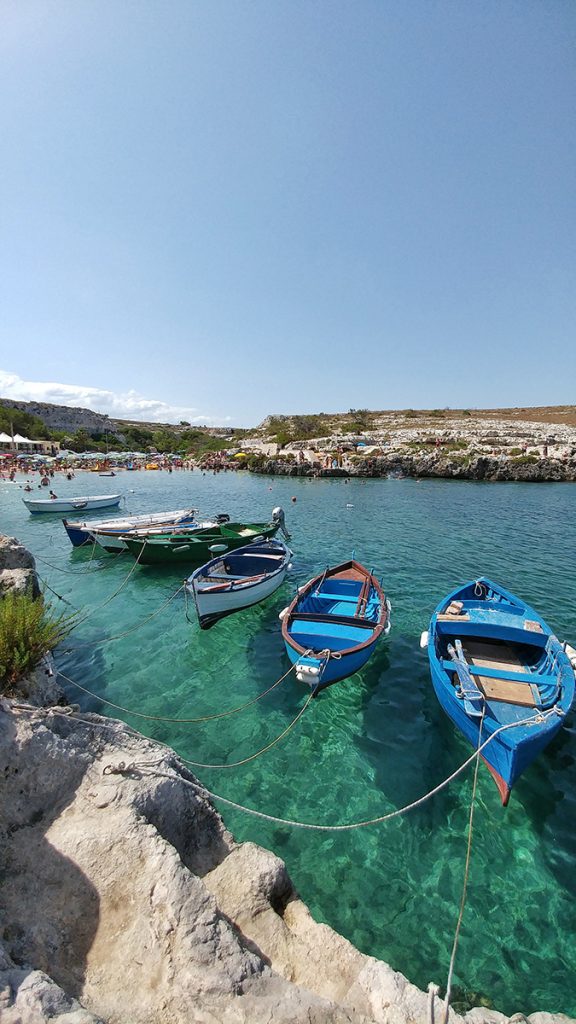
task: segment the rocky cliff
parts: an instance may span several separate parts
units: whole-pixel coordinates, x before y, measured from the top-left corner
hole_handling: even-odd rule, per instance
[[[16,409],[38,417],[43,421],[48,430],[66,431],[71,434],[82,428],[89,433],[94,432],[104,432],[112,429],[111,421],[107,415],[97,413],[84,408],[63,406],[49,403],[21,401],[0,398],[0,405]]]
[[[302,464],[285,459],[265,458],[249,465],[253,472],[273,475],[381,478],[390,476],[420,478],[440,478],[481,481],[566,482],[576,482],[576,458],[561,460],[545,458],[522,459],[481,456],[466,458],[431,453],[426,455],[412,454],[366,457],[355,461],[346,459],[342,466],[327,466],[322,458]]]

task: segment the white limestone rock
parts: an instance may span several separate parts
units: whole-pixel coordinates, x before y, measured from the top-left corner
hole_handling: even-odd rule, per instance
[[[12,590],[23,592],[29,587],[36,598],[40,592],[37,579],[34,559],[32,555],[17,539],[0,534],[0,600],[3,593]]]
[[[109,1024],[406,1024],[428,1024],[429,997],[384,963],[362,954],[328,926],[315,922],[295,891],[282,860],[252,843],[236,844],[200,785],[171,752],[138,735],[121,723],[94,715],[18,707],[5,700],[0,707],[0,769],[4,798],[0,806],[0,910],[7,953],[0,955],[0,1018],[3,1024],[92,1024],[100,1019]],[[450,1010],[450,1024],[505,1024],[505,1016],[478,1008],[463,1018]],[[532,1016],[528,1024],[569,1024],[568,1019],[545,1014]],[[443,1001],[435,1000],[435,1021],[442,1021]]]

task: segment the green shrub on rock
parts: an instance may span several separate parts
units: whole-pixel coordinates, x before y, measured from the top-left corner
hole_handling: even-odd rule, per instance
[[[36,667],[46,653],[54,648],[73,628],[75,617],[63,615],[55,616],[41,598],[34,599],[31,592],[21,593],[9,590],[0,601],[0,693],[7,695],[13,693],[16,684]]]

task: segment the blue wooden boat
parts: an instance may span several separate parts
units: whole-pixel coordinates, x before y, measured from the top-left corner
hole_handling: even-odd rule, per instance
[[[281,614],[283,638],[289,658],[296,667],[296,675],[299,681],[305,682],[316,692],[355,673],[367,662],[379,638],[390,631],[390,605],[380,585],[371,572],[353,559],[335,567],[328,568],[301,588],[292,602]]]
[[[433,613],[428,633],[422,636],[422,646],[427,645],[434,690],[443,709],[474,747],[494,736],[481,754],[497,785],[504,806],[517,779],[558,732],[573,702],[575,685],[574,670],[565,649],[542,618],[526,603],[484,576],[458,588],[442,600]]]

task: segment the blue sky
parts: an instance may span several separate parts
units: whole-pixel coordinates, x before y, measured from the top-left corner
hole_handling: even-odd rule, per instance
[[[269,413],[420,407],[480,407],[574,403],[575,300],[576,6],[571,0],[204,0],[3,0],[0,14],[0,396],[82,404],[117,416],[254,425]]]

